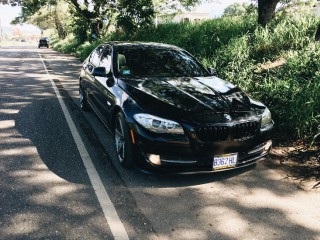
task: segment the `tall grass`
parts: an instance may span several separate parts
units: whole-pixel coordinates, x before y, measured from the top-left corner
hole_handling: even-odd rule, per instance
[[[93,44],[86,43],[80,45],[72,41],[60,43],[59,50],[65,52],[71,52],[84,59],[94,47],[102,41],[116,40],[147,41],[159,42],[177,45],[187,50],[194,55],[206,66],[212,66],[216,68],[219,76],[234,83],[246,91],[252,96],[261,100],[271,108],[276,125],[276,133],[282,138],[311,140],[320,133],[320,43],[314,41],[314,36],[319,19],[312,16],[293,15],[289,17],[281,17],[275,20],[264,29],[256,25],[256,18],[251,17],[223,18],[203,22],[199,24],[167,24],[161,25],[157,28],[152,28],[141,31],[133,36],[117,33],[110,34],[100,41]],[[281,59],[285,59],[285,64],[279,67],[261,70],[263,65]]]
[[[160,25],[156,28],[152,27],[146,30],[138,32],[135,36],[128,36],[124,34],[112,34],[106,37],[107,40],[120,40],[143,41],[147,41],[158,42],[176,45],[188,50],[192,54],[200,58],[209,58],[214,54],[216,50],[227,44],[230,40],[255,30],[257,26],[252,17],[238,18],[231,20],[228,18],[220,18],[218,19],[205,21],[200,24],[178,24],[172,23]]]

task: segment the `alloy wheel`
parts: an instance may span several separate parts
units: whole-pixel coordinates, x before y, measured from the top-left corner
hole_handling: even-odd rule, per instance
[[[120,118],[118,118],[115,130],[115,139],[116,151],[118,158],[121,164],[122,161],[123,162],[125,155],[125,145],[124,130],[122,122]]]

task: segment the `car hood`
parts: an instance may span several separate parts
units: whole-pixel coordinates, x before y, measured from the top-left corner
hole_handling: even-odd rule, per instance
[[[239,88],[228,82],[219,78],[211,76],[213,77],[201,77],[161,78],[126,79],[120,79],[119,84],[127,93],[132,99],[136,101],[141,108],[150,113],[157,112],[163,112],[162,116],[165,115],[183,114],[184,113],[189,115],[191,113],[195,114],[216,113],[229,113],[240,111],[248,111],[250,108],[250,99]]]

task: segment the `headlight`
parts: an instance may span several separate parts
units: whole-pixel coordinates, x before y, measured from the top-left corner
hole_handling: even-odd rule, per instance
[[[136,114],[135,113],[134,118],[140,125],[149,130],[153,132],[160,133],[183,134],[184,134],[183,128],[177,123],[173,121],[165,119],[148,114]]]
[[[263,130],[269,126],[272,122],[271,113],[268,108],[265,108],[265,109],[262,115],[261,124],[261,130]]]

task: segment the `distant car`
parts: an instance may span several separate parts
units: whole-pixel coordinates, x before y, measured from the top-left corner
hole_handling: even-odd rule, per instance
[[[237,168],[253,164],[267,156],[272,144],[270,133],[273,127],[273,122],[270,112],[266,106],[259,102],[252,99],[236,86],[213,75],[213,69],[206,69],[196,59],[183,49],[170,45],[156,43],[126,42],[110,42],[98,46],[83,63],[79,81],[80,103],[82,109],[87,111],[91,108],[114,135],[116,153],[119,163],[124,167],[129,168],[135,165],[149,169],[189,172],[200,171],[208,172],[221,171]]]
[[[39,40],[38,47],[38,48],[42,47],[46,47],[49,48],[49,42],[46,38],[42,38]]]

